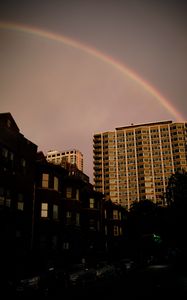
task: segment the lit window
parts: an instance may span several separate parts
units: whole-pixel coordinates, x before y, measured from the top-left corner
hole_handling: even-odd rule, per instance
[[[19,210],[23,211],[24,207],[24,203],[22,202],[18,202],[17,205],[18,210]]]
[[[94,208],[94,201],[95,203],[94,198],[90,198],[89,200],[89,204],[90,208]]]
[[[48,217],[48,203],[42,203],[41,206],[41,217],[46,218]]]
[[[49,184],[49,174],[42,174],[42,187],[44,188],[48,188]]]

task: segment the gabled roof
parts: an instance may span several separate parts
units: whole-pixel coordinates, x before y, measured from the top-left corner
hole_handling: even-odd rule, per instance
[[[19,128],[16,123],[10,112],[5,112],[7,113],[0,113],[0,127],[3,127],[10,128],[14,131],[18,132],[20,131]]]

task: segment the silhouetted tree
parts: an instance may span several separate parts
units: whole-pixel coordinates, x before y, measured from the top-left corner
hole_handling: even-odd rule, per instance
[[[170,235],[174,237],[173,238],[177,247],[178,247],[185,252],[187,248],[187,193],[187,172],[183,171],[179,171],[181,172],[177,172],[170,177],[168,183],[166,195],[166,199],[168,206],[170,222]]]
[[[177,208],[178,209],[187,209],[187,172],[183,171],[179,172],[174,173],[176,174],[172,174],[170,178],[168,183],[166,195],[166,199],[168,206]]]
[[[135,202],[131,205],[130,212],[131,226],[135,227],[135,231],[139,234],[144,234],[151,233],[155,231],[155,222],[156,210],[157,206],[152,201],[148,200],[144,200],[139,202]],[[134,226],[133,225],[134,222]]]
[[[160,247],[160,240],[161,242],[160,235],[159,231],[161,226],[158,226],[159,220],[159,214],[160,210],[156,204],[149,200],[141,200],[143,201],[133,203],[130,209],[128,217],[129,239],[131,247],[131,251],[134,257],[139,263],[143,263],[148,261],[151,256],[156,256],[158,252],[158,247]]]

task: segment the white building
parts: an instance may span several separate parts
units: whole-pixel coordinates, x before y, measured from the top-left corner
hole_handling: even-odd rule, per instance
[[[51,150],[47,152],[46,158],[48,162],[52,162],[52,163],[61,165],[65,167],[67,162],[68,163],[74,165],[76,165],[79,170],[83,172],[83,155],[80,151],[75,149],[70,149],[72,150],[62,151],[60,152],[56,150]]]
[[[133,202],[147,199],[159,204],[163,204],[163,196],[166,191],[168,180],[172,173],[183,169],[187,171],[187,122],[174,123],[171,121],[166,121],[154,123],[134,125],[117,128],[113,131],[94,134],[93,146],[94,154],[94,181],[96,190],[103,193],[115,203],[118,203],[129,209]]]

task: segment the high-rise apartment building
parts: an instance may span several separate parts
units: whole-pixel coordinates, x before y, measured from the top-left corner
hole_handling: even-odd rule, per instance
[[[133,202],[147,199],[159,204],[164,204],[163,195],[165,194],[169,176],[176,171],[183,169],[187,171],[187,123],[183,122],[177,123],[170,121],[159,122],[121,127],[117,128],[113,131],[100,133],[95,134],[93,139],[94,163],[94,180],[95,190],[103,193],[115,203],[117,203],[129,209]]]
[[[55,164],[59,164],[65,167],[66,167],[66,163],[68,163],[72,165],[76,165],[76,166],[79,170],[83,172],[83,155],[80,151],[75,149],[70,149],[72,150],[62,151],[60,152],[56,150],[51,150],[47,152],[47,154],[46,158],[48,162],[51,162]]]

